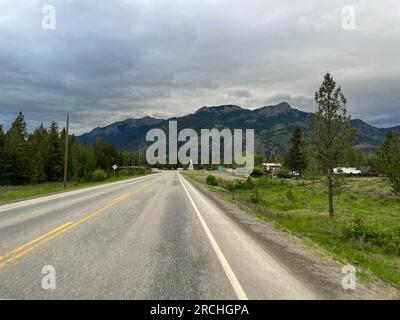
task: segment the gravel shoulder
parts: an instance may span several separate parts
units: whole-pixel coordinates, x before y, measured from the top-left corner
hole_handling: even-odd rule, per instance
[[[308,284],[323,299],[350,300],[393,299],[398,299],[400,296],[400,291],[392,286],[375,277],[368,283],[357,282],[356,290],[347,290],[343,289],[341,283],[344,276],[342,272],[343,265],[332,258],[318,248],[309,245],[303,240],[274,226],[272,223],[269,223],[240,209],[237,205],[224,199],[216,193],[209,190],[203,185],[186,177],[186,179],[211,201],[214,205],[258,243],[272,256],[289,270],[294,275],[303,282]]]

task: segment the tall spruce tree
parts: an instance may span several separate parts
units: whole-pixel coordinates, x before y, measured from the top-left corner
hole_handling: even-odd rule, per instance
[[[120,154],[117,149],[115,145],[106,143],[103,138],[99,138],[96,142],[94,147],[96,158],[96,160],[98,167],[107,171],[111,171],[112,166],[115,164],[122,162],[120,158],[121,158]]]
[[[327,73],[320,88],[315,94],[315,100],[318,106],[315,118],[311,123],[313,124],[313,134],[312,139],[313,147],[321,168],[327,177],[328,187],[328,192],[329,214],[330,218],[334,218],[334,178],[333,169],[342,161],[355,133],[350,124],[350,117],[347,113],[346,105],[347,101],[341,90],[341,86],[337,87],[331,75]]]
[[[28,135],[24,115],[20,111],[12,124],[5,137],[4,156],[5,179],[7,183],[14,184],[24,184],[30,182],[32,171],[32,166],[31,155],[28,149],[27,139]]]
[[[384,143],[380,146],[377,152],[377,161],[379,172],[380,172],[388,177],[392,185],[392,189],[395,194],[400,194],[400,133],[394,132],[389,132]]]
[[[71,156],[72,174],[74,178],[78,181],[82,179],[89,180],[91,179],[93,171],[97,168],[96,157],[95,152],[93,147],[89,146],[85,143],[80,144],[78,143],[73,143],[71,149]]]
[[[303,136],[301,128],[297,126],[294,131],[291,141],[292,141],[292,146],[286,156],[285,161],[285,166],[293,172],[295,171],[302,175],[307,166],[307,159],[305,154]]]
[[[5,135],[2,124],[1,126],[0,124],[0,185],[5,183],[5,172],[4,168],[5,162],[4,164],[4,159],[5,153],[4,155],[5,139]]]
[[[33,133],[29,135],[28,141],[31,147],[35,151],[34,154],[33,160],[36,164],[35,182],[42,182],[46,181],[46,175],[45,168],[46,158],[49,146],[49,136],[48,131],[42,124],[37,128],[35,129]]]
[[[58,181],[61,179],[63,172],[63,157],[62,146],[61,142],[57,123],[53,121],[50,127],[48,135],[48,146],[45,159],[45,168],[46,176],[48,181]]]

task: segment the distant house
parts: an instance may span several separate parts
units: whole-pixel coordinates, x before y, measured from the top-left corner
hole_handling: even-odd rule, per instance
[[[275,174],[282,168],[282,164],[278,163],[263,163],[265,170],[268,174]]]
[[[361,172],[361,175],[366,176],[375,176],[376,174],[373,170],[371,166],[361,166],[358,168]]]
[[[343,174],[348,176],[351,175],[361,175],[361,171],[356,168],[350,167],[338,167],[333,169],[334,174]]]
[[[374,176],[376,175],[374,171],[372,170],[371,166],[361,166],[357,168],[351,167],[342,167],[334,168],[334,174],[343,174],[347,176]]]

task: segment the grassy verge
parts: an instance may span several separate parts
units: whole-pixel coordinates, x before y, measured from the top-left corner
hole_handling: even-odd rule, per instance
[[[335,196],[336,216],[334,221],[328,218],[327,197],[325,184],[323,180],[313,182],[300,179],[296,180],[274,179],[262,177],[248,181],[232,180],[217,178],[219,186],[206,186],[210,189],[218,193],[228,200],[234,202],[244,210],[262,219],[272,222],[278,227],[301,237],[305,242],[317,246],[341,262],[354,264],[360,271],[359,276],[362,280],[369,281],[371,273],[400,288],[400,198],[390,193],[390,186],[384,178],[362,178],[346,179],[341,191]],[[201,183],[205,184],[208,173],[202,172],[184,172],[188,177]]]
[[[49,194],[64,191],[63,182],[48,182],[46,183],[37,184],[33,185],[13,186],[0,186],[0,204],[2,204],[14,201],[21,200],[32,197],[48,195]],[[141,175],[136,175],[116,177],[109,178],[101,182],[95,182],[93,181],[76,183],[78,182],[68,182],[66,190],[72,190],[87,187],[114,182],[120,181],[137,177],[141,176],[146,174],[139,174]]]

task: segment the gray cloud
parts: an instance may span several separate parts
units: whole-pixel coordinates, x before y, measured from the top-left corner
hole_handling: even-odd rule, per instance
[[[221,0],[163,0],[69,1],[53,0],[57,15],[57,28],[53,32],[41,29],[41,8],[47,1],[2,0],[0,6],[0,122],[9,123],[18,110],[22,110],[32,126],[55,119],[61,122],[66,111],[72,111],[72,128],[77,134],[118,120],[133,117],[149,116],[165,117],[186,114],[202,106],[233,103],[252,108],[285,100],[299,108],[308,111],[314,110],[313,97],[325,72],[329,70],[341,85],[349,101],[348,109],[353,115],[379,126],[400,125],[399,101],[400,67],[398,60],[400,48],[400,4],[397,0],[367,1],[326,1],[308,0],[299,2],[255,0],[243,1]],[[343,5],[355,5],[357,24],[356,30],[346,31],[341,27]]]

